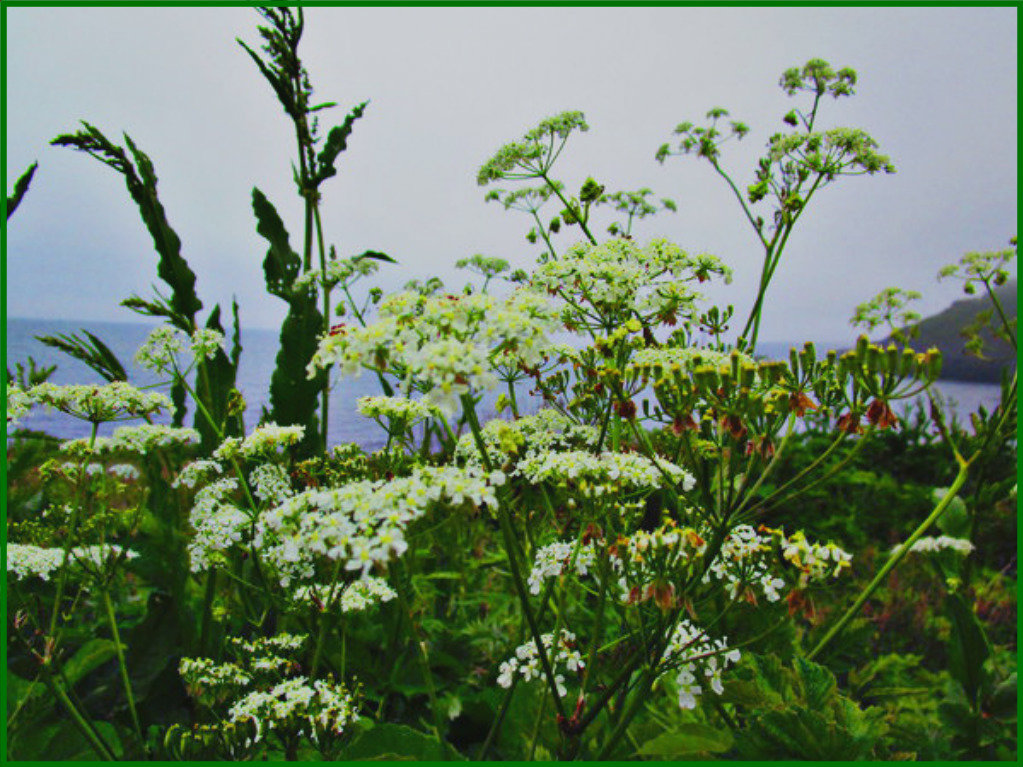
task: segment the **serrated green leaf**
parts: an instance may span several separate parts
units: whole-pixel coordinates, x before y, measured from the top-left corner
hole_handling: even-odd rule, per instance
[[[347,148],[347,141],[351,134],[355,121],[361,118],[369,102],[368,101],[355,106],[340,125],[333,128],[329,131],[324,145],[317,158],[317,168],[312,180],[316,186],[337,173],[336,166],[337,157]]]

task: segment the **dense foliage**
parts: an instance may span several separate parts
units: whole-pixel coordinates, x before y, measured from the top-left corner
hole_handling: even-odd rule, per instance
[[[770,285],[790,236],[814,196],[843,177],[895,171],[863,130],[819,127],[826,99],[852,96],[857,74],[816,59],[782,74],[781,87],[799,102],[782,120],[791,131],[773,135],[745,193],[724,168],[722,145],[751,131],[715,108],[702,128],[683,122],[656,158],[695,154],[731,187],[764,257],[758,291],[737,338],[728,333],[735,308],[708,305],[699,285],[732,277],[725,263],[662,239],[634,240],[634,226],[676,204],[648,190],[612,191],[590,177],[574,195],[553,170],[571,135],[589,128],[580,111],[552,116],[499,150],[478,172],[480,185],[513,182],[486,197],[529,216],[528,243],[542,248],[532,269],[511,273],[506,262],[478,255],[458,263],[480,279],[451,291],[434,278],[390,295],[354,287],[392,259],[374,251],[343,259],[324,243],[319,197],[366,104],[321,137],[309,77],[299,58],[303,13],[266,8],[260,53],[243,44],[296,128],[296,187],[304,202],[303,246],[293,251],[285,224],[263,192],[251,191],[268,291],[289,304],[266,411],[257,426],[242,423],[237,306],[230,352],[217,306],[202,321],[193,275],[157,195],[154,164],[127,135],[123,149],[91,125],[54,141],[97,157],[122,175],[152,237],[170,297],[128,298],[126,307],[163,320],[138,351],[137,362],[165,377],[172,397],[130,385],[120,360],[93,334],[47,340],[95,369],[106,384],[57,386],[31,361],[7,379],[7,756],[16,759],[1015,759],[1016,376],[1006,370],[1000,406],[959,423],[933,390],[942,355],[905,344],[874,345],[863,335],[847,350],[793,349],[787,361],[759,356],[756,343]],[[359,400],[359,412],[387,433],[382,451],[327,444],[330,381],[370,372],[382,393]],[[997,341],[1016,347],[1015,324],[994,293],[1014,264],[1012,251],[969,255],[942,273],[990,296]],[[61,442],[15,427],[31,408],[53,408],[91,424],[91,437]],[[897,331],[915,318],[901,308],[910,295],[894,288],[860,307],[854,322]],[[480,401],[496,389],[500,417],[483,422]],[[9,214],[28,189],[33,166],[8,203]],[[528,389],[543,405],[526,413],[522,396]],[[98,437],[99,425],[123,421],[110,437]]]

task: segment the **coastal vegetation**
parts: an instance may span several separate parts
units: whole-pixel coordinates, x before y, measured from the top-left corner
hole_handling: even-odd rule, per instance
[[[896,167],[866,130],[828,126],[828,103],[855,95],[857,72],[814,59],[781,74],[789,106],[746,185],[724,160],[730,143],[749,139],[754,129],[715,107],[699,122],[681,122],[652,157],[729,187],[761,262],[749,312],[708,303],[700,286],[732,278],[728,264],[644,231],[677,204],[649,189],[615,190],[609,180],[560,178],[557,161],[589,123],[578,110],[551,116],[497,150],[477,173],[487,199],[520,216],[536,263],[523,271],[483,254],[461,260],[465,286],[421,279],[387,295],[372,280],[395,260],[383,252],[338,253],[322,223],[322,203],[367,103],[338,118],[316,97],[298,51],[305,26],[301,9],[261,9],[260,44],[240,42],[294,128],[294,178],[303,218],[288,225],[262,190],[249,191],[267,291],[287,305],[266,407],[258,423],[246,423],[236,375],[243,350],[238,307],[205,306],[157,188],[156,164],[134,137],[116,138],[88,122],[52,142],[97,160],[121,179],[153,241],[161,290],[125,298],[123,307],[158,322],[135,359],[165,381],[162,389],[136,387],[106,342],[85,330],[44,341],[89,366],[103,383],[58,386],[30,359],[7,372],[6,756],[30,760],[1016,759],[1016,482],[1017,384],[1015,364],[998,364],[1002,393],[997,407],[958,419],[933,389],[946,358],[911,307],[912,293],[894,288],[860,305],[852,322],[886,342],[860,335],[843,351],[797,345],[785,359],[764,358],[758,340],[773,278],[813,201],[835,183],[877,184]],[[977,298],[963,340],[974,353],[1014,362],[1014,239],[1005,251],[968,254],[941,272]],[[387,436],[381,451],[327,440],[332,386],[362,375],[380,384],[357,408]],[[54,409],[89,424],[89,437],[58,442],[17,425],[34,408]],[[33,165],[7,201],[8,218],[30,188]],[[497,393],[498,418],[483,420],[480,402]],[[527,390],[543,405],[526,410]]]

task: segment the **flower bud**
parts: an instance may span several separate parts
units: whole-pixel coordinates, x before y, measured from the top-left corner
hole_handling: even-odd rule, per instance
[[[900,363],[898,370],[898,375],[903,378],[912,374],[913,369],[916,357],[916,353],[911,349],[905,348],[902,353]]]
[[[886,362],[886,372],[893,375],[898,375],[900,355],[898,349],[894,344],[890,344],[885,350]]]
[[[856,343],[855,352],[856,358],[858,362],[863,363],[866,357],[867,351],[870,345],[869,338],[864,334],[859,336]]]
[[[756,373],[756,366],[749,364],[747,364],[742,366],[739,377],[740,386],[746,389],[751,389],[754,384]]]
[[[804,344],[803,352],[801,355],[801,362],[804,370],[807,370],[812,367],[816,360],[816,353],[814,344],[811,341]]]
[[[868,372],[874,374],[883,372],[882,352],[879,346],[872,345],[867,346],[865,358],[865,365]]]

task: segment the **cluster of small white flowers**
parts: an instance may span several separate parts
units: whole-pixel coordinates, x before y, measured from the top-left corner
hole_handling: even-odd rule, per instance
[[[13,543],[7,543],[6,553],[7,565],[7,573],[14,573],[14,577],[19,580],[34,576],[48,581],[51,574],[62,566],[64,555],[63,550],[58,548],[44,548],[32,545]]]
[[[404,532],[407,525],[422,515],[431,503],[445,501],[457,507],[467,503],[496,509],[495,487],[506,480],[499,471],[488,475],[476,468],[438,467],[423,466],[408,477],[376,482],[360,481],[334,489],[305,491],[260,514],[252,543],[262,551],[264,559],[277,568],[282,586],[287,586],[293,578],[313,579],[317,556],[345,563],[346,570],[359,570],[364,578],[374,566],[385,564],[393,556],[400,556],[407,548]]]
[[[596,444],[599,438],[599,430],[593,426],[577,424],[559,412],[551,409],[541,409],[537,413],[514,420],[492,419],[485,424],[481,431],[484,444],[491,459],[501,461],[513,460],[523,455],[590,447]],[[466,433],[459,438],[455,453],[456,459],[477,465],[481,463],[481,458],[473,433]]]
[[[288,474],[284,467],[278,464],[260,464],[249,474],[255,496],[264,502],[276,505],[282,503],[294,494]]]
[[[153,329],[135,355],[135,361],[143,367],[158,372],[167,372],[175,365],[177,356],[185,347],[186,336],[183,332],[171,326],[164,324]]]
[[[179,672],[190,694],[196,697],[211,694],[225,693],[248,686],[252,681],[252,676],[236,663],[218,663],[208,658],[193,658],[183,657],[179,664]]]
[[[202,459],[191,462],[182,468],[172,484],[174,488],[184,487],[192,490],[200,482],[204,482],[212,477],[223,473],[223,466],[218,461]]]
[[[305,433],[305,428],[299,425],[279,426],[274,423],[267,423],[259,426],[243,439],[232,437],[226,438],[214,452],[214,458],[223,461],[241,456],[246,458],[265,457],[279,454],[285,449],[301,441]]]
[[[781,597],[779,590],[786,586],[786,582],[770,572],[767,558],[772,549],[771,538],[759,535],[755,529],[749,525],[739,525],[731,530],[722,545],[719,553],[704,575],[703,582],[709,582],[711,575],[724,582],[726,590],[730,598],[735,599],[743,586],[759,585],[764,596],[770,602],[778,601]]]
[[[571,563],[573,553],[576,549],[575,544],[571,542],[556,541],[537,550],[535,555],[532,569],[528,579],[531,594],[539,594],[543,580],[559,577]],[[595,561],[596,553],[592,542],[579,546],[575,554],[574,569],[577,575],[586,576]]]
[[[140,472],[135,465],[124,463],[118,463],[107,466],[100,463],[92,462],[83,464],[77,461],[66,461],[60,464],[60,470],[70,478],[77,478],[83,475],[94,477],[108,474],[112,477],[125,481],[133,480],[139,478]]]
[[[706,680],[713,692],[719,695],[723,692],[722,671],[740,660],[741,654],[737,649],[728,649],[726,637],[711,640],[703,630],[699,629],[686,619],[682,619],[676,628],[661,661],[672,668],[678,668],[677,682],[679,690],[679,705],[683,710],[696,708],[697,698],[703,691],[703,687],[699,682]]]
[[[34,401],[31,396],[17,386],[13,385],[9,385],[7,389],[7,402],[6,417],[8,429],[13,429],[17,424],[30,410]]]
[[[673,572],[689,565],[704,554],[707,546],[706,540],[695,529],[688,527],[681,528],[670,520],[654,531],[637,530],[626,538],[619,538],[609,551],[611,564],[621,576],[619,582],[622,601],[627,603],[644,600],[653,595],[648,590],[654,581],[663,577],[664,572]]]
[[[131,480],[138,479],[140,475],[138,468],[132,464],[118,463],[108,467],[107,471],[113,476],[122,480]]]
[[[357,411],[364,416],[374,418],[386,418],[392,421],[399,422],[407,427],[433,416],[436,412],[436,408],[431,406],[427,403],[401,397],[373,396],[362,396],[357,401]]]
[[[61,450],[73,455],[108,454],[127,452],[139,455],[145,455],[155,450],[197,443],[201,437],[198,432],[191,428],[179,428],[155,424],[142,424],[135,426],[126,426],[117,428],[110,437],[99,437],[94,440],[90,450],[90,440],[86,438],[65,441],[61,446]]]
[[[193,516],[191,523],[195,532],[187,548],[192,572],[201,572],[222,561],[221,554],[241,542],[245,531],[251,522],[250,517],[236,507],[225,504],[217,506],[200,518]]]
[[[684,491],[690,490],[695,484],[694,478],[683,469],[667,461],[658,461],[661,471],[649,459],[634,453],[629,454],[606,452],[596,455],[583,451],[567,451],[530,455],[518,464],[517,473],[533,483],[548,481],[563,483],[572,481],[585,496],[598,496],[626,489],[660,488],[667,482],[661,470],[675,483],[681,485]]]
[[[234,638],[230,640],[232,645],[239,653],[249,656],[257,656],[263,653],[288,653],[297,651],[304,645],[309,636],[303,634],[280,633],[270,637],[260,637],[252,641],[241,638]]]
[[[945,550],[950,550],[958,554],[965,556],[969,555],[976,548],[969,540],[945,535],[935,537],[925,536],[918,539],[909,550],[913,553],[933,553]],[[892,549],[892,553],[900,549],[902,545],[897,545]]]
[[[199,328],[193,332],[191,339],[191,350],[196,359],[210,359],[216,356],[218,352],[224,350],[225,346],[225,337],[221,332],[208,328]]]
[[[678,314],[689,313],[699,295],[683,283],[695,280],[703,280],[715,274],[730,277],[730,271],[715,257],[704,255],[693,257],[677,246],[664,240],[654,240],[644,248],[627,239],[614,239],[598,245],[583,243],[572,246],[561,258],[544,263],[531,275],[530,284],[534,289],[572,299],[575,304],[587,303],[603,315],[656,317],[667,322],[674,323]]]
[[[165,324],[153,329],[135,356],[135,361],[145,368],[162,373],[171,372],[177,365],[176,356],[188,346],[196,359],[201,360],[211,358],[220,350],[224,348],[225,340],[221,332],[206,328],[199,328],[192,333],[191,338],[180,329]]]
[[[245,530],[251,523],[250,517],[228,501],[228,496],[238,489],[238,480],[232,477],[222,477],[201,488],[196,494],[189,521],[195,533],[187,546],[192,572],[201,572],[220,562],[222,553],[241,542]]]
[[[576,637],[574,633],[561,629],[554,657],[550,658],[554,640],[553,632],[541,636],[544,654],[550,660],[552,673],[560,696],[566,696],[565,678],[558,668],[560,663],[569,671],[575,672],[586,666],[579,650],[574,647]],[[497,682],[502,688],[509,688],[517,673],[527,682],[541,677],[543,672],[535,641],[530,640],[516,648],[514,656],[500,664]]]
[[[236,724],[251,723],[254,727],[253,742],[259,742],[269,732],[279,731],[308,730],[311,738],[317,742],[321,732],[331,735],[339,735],[359,718],[354,705],[354,699],[343,686],[324,680],[309,681],[306,677],[297,677],[281,682],[268,691],[254,691],[234,703],[228,713],[228,720]]]
[[[378,265],[371,259],[364,258],[360,259],[334,259],[326,262],[325,279],[320,278],[325,273],[318,269],[311,269],[297,278],[294,283],[294,289],[299,290],[318,285],[324,281],[331,287],[346,281],[355,275],[362,276],[367,276],[374,273],[378,270]]]
[[[61,568],[64,561],[64,550],[60,548],[45,548],[32,545],[10,542],[7,546],[7,573],[13,573],[16,580],[35,576],[48,581],[53,572]],[[122,557],[126,560],[138,558],[138,553],[132,550],[126,550],[116,544],[98,544],[74,547],[69,552],[69,565],[89,565],[99,568],[105,567],[111,560]]]
[[[398,595],[383,579],[373,576],[369,576],[350,583],[339,583],[332,586],[325,584],[312,584],[299,587],[294,593],[295,602],[314,604],[322,611],[329,611],[335,604],[339,604],[342,613],[357,612],[363,611],[374,605],[392,600]]]
[[[850,568],[852,556],[833,543],[821,544],[808,541],[802,531],[797,531],[784,542],[782,549],[782,556],[801,571],[800,585],[805,586],[808,582],[837,577],[845,570]]]
[[[71,549],[71,555],[78,563],[91,565],[97,568],[102,568],[115,559],[123,557],[124,561],[138,558],[139,554],[132,550],[123,548],[116,544],[97,544],[93,545],[76,547]]]
[[[34,401],[42,405],[94,423],[105,422],[131,417],[139,417],[170,409],[173,403],[166,395],[156,392],[143,391],[122,381],[116,381],[105,385],[58,385],[46,382],[34,386],[28,393]]]
[[[492,388],[499,382],[492,370],[496,356],[512,351],[516,360],[528,365],[536,364],[549,344],[547,334],[556,328],[555,312],[543,297],[521,290],[501,300],[487,294],[428,296],[408,291],[391,295],[380,304],[380,320],[365,327],[340,327],[323,338],[309,368],[310,376],[318,369],[338,364],[343,376],[357,376],[364,367],[379,371],[390,370],[417,382],[426,392],[422,402],[450,415],[456,411],[460,397],[472,391]]]

